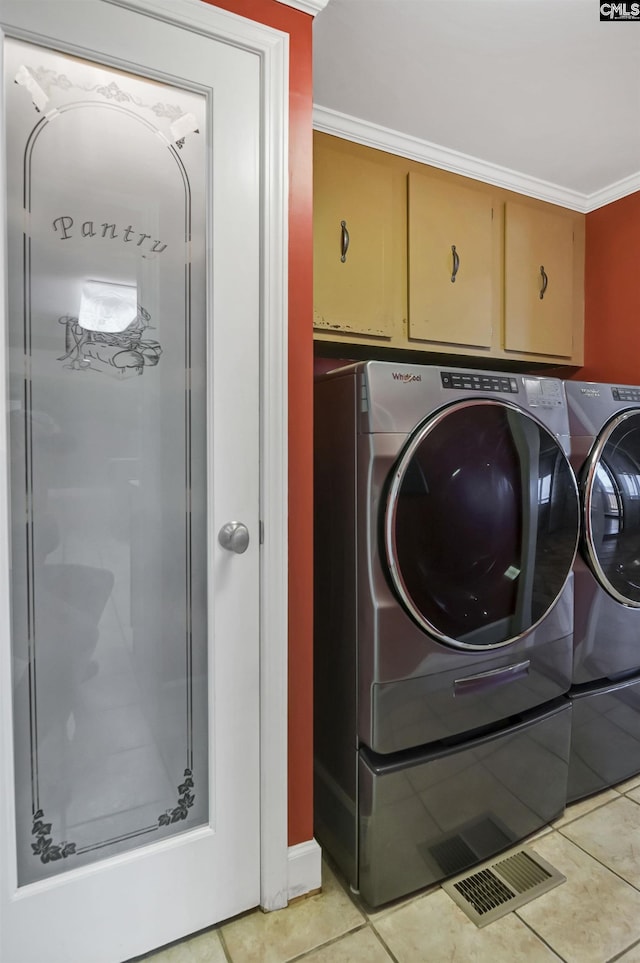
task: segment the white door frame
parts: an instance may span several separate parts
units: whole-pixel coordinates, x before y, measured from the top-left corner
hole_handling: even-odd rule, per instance
[[[289,886],[287,834],[287,643],[288,621],[288,531],[287,520],[288,416],[287,367],[288,349],[288,155],[289,35],[230,13],[200,0],[104,0],[119,6],[134,9],[153,17],[193,29],[199,33],[253,52],[260,58],[262,85],[261,120],[262,184],[260,397],[261,407],[261,505],[262,539],[260,569],[260,721],[261,789],[260,812],[261,856],[260,902],[264,909],[276,909],[287,905]],[[6,760],[13,761],[11,738],[11,706],[6,687],[0,690],[0,749]],[[6,303],[5,231],[0,232],[0,295]],[[13,808],[1,801],[13,798],[13,786],[0,784],[0,815],[8,822]],[[9,580],[8,544],[0,547],[0,579]],[[7,457],[6,422],[0,418],[0,457]],[[5,198],[0,196],[0,215],[6,224]],[[12,771],[12,766],[0,767],[0,782],[4,773]]]

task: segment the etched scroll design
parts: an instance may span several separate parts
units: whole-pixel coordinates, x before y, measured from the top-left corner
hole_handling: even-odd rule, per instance
[[[27,69],[40,88],[49,97],[54,86],[65,92],[75,89],[88,93],[96,93],[108,100],[117,102],[119,104],[130,103],[140,108],[150,110],[159,118],[167,118],[171,123],[186,115],[179,105],[157,102],[153,104],[145,101],[124,90],[114,80],[107,84],[83,84],[72,81],[64,74],[42,66],[36,67],[29,66]]]
[[[150,313],[138,304],[138,313],[128,327],[118,333],[89,330],[80,325],[78,317],[67,315],[58,318],[58,323],[65,325],[65,354],[57,359],[62,362],[66,361],[65,367],[74,370],[89,369],[114,372],[123,377],[133,375],[142,375],[146,367],[155,367],[158,363],[163,350],[158,341],[142,337],[144,332],[150,326]]]
[[[158,826],[162,827],[174,824],[188,817],[188,810],[194,805],[195,799],[193,774],[191,769],[187,768],[184,771],[184,782],[178,786],[178,799],[177,806],[168,809],[158,817]]]
[[[31,843],[33,854],[44,864],[61,860],[77,854],[77,845],[73,842],[64,841],[60,843],[54,843],[52,833],[52,823],[46,822],[43,809],[38,809],[33,816],[32,836],[36,836],[36,841]],[[175,824],[188,818],[189,810],[194,806],[195,800],[193,770],[187,767],[184,771],[184,780],[177,788],[178,794],[177,805],[169,808],[157,818],[157,826],[149,829],[158,829]]]
[[[51,834],[52,824],[44,821],[44,811],[40,809],[35,812],[33,819],[32,835],[36,837],[36,842],[31,844],[34,855],[38,857],[43,864],[60,860],[76,854],[76,843],[64,841],[58,844],[53,843],[53,838]]]

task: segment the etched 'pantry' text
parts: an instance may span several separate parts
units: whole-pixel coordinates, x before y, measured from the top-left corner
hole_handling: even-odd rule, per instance
[[[92,220],[87,220],[77,225],[73,217],[66,215],[55,218],[52,223],[53,229],[58,236],[60,240],[67,240],[75,236],[79,236],[83,238],[103,238],[109,240],[119,239],[124,243],[132,244],[136,247],[143,247],[146,252],[161,253],[166,249],[167,245],[161,241],[153,238],[150,234],[137,231],[131,224],[123,228],[112,222],[105,222],[99,223]]]

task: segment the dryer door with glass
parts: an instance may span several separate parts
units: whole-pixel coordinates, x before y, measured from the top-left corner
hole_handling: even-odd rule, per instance
[[[568,578],[577,549],[579,512],[575,476],[557,438],[539,421],[517,406],[493,399],[467,399],[444,408],[417,428],[402,452],[391,476],[384,508],[384,537],[388,574],[397,597],[414,621],[430,636],[447,645],[466,650],[485,650],[501,647],[522,637],[541,621],[557,601]]]
[[[581,477],[583,497],[583,544],[586,561],[601,585],[618,603],[640,609],[640,410],[621,412],[607,424],[594,445],[585,464]]]

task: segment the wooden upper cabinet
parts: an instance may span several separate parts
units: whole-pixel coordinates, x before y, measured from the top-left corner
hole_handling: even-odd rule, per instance
[[[393,263],[394,224],[393,173],[387,166],[351,153],[348,145],[328,136],[316,135],[314,141],[314,325],[316,334],[360,336],[385,342],[393,336],[394,326],[401,323],[402,308],[394,307],[394,290],[397,284]]]
[[[320,132],[314,132],[314,337],[316,341],[370,349],[370,356],[384,356],[387,349],[421,352],[426,358],[443,354],[492,359],[497,368],[505,361],[581,365],[583,360],[585,216],[570,210]]]
[[[490,192],[410,172],[408,176],[408,333],[411,340],[489,349],[499,325],[499,292],[498,261],[500,230],[498,218],[494,218],[494,201]]]
[[[505,344],[507,350],[568,358],[574,355],[573,333],[574,293],[574,217],[561,209],[533,207],[509,200],[505,206]]]

